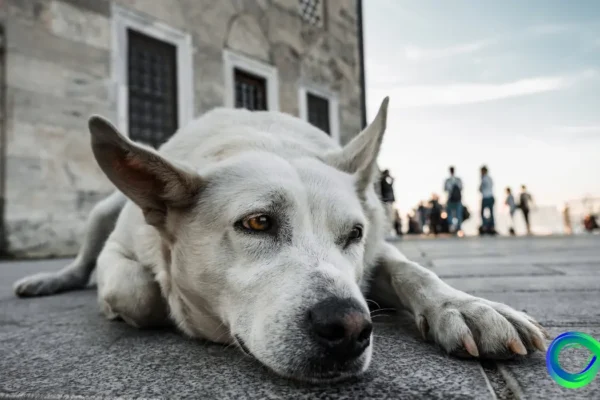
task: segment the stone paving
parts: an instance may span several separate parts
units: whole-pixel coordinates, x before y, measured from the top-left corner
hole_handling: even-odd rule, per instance
[[[18,299],[11,293],[11,284],[19,277],[42,270],[56,270],[68,260],[0,262],[0,398],[72,399],[117,398],[270,399],[369,399],[600,399],[600,375],[587,387],[576,390],[564,389],[551,380],[546,370],[544,355],[540,353],[517,360],[498,363],[459,359],[447,356],[433,346],[422,341],[411,323],[402,317],[376,317],[373,364],[365,375],[352,381],[329,385],[305,386],[277,377],[235,349],[187,339],[173,331],[137,331],[121,323],[105,321],[97,312],[94,289],[35,299]],[[553,336],[571,330],[586,332],[600,340],[600,236],[517,238],[480,238],[425,240],[405,239],[397,244],[411,258],[430,268],[452,285],[473,294],[506,303],[520,310],[525,310],[547,327]],[[569,349],[561,353],[561,364],[571,371],[577,371],[585,366],[589,354],[581,349]]]

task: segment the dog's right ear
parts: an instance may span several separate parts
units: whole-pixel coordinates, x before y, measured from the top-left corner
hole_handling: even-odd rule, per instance
[[[99,116],[92,116],[89,120],[88,124],[91,135],[91,144],[94,156],[100,167],[112,183],[124,194],[141,208],[148,224],[158,226],[164,224],[167,213],[169,209],[186,207],[192,204],[203,186],[203,181],[199,175],[180,166],[177,166],[165,159],[152,149],[140,146],[121,134],[110,122]]]
[[[322,158],[325,163],[338,169],[356,176],[356,187],[360,195],[363,195],[368,186],[374,181],[376,170],[376,161],[380,150],[387,124],[387,114],[389,101],[389,97],[385,97],[382,102],[378,112],[373,121],[360,133],[340,150],[335,150],[326,154]]]

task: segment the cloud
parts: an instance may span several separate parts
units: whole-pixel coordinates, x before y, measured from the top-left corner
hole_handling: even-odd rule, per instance
[[[572,135],[584,135],[591,134],[600,133],[600,124],[595,125],[591,125],[569,126],[561,126],[557,127],[557,131],[567,134]]]
[[[458,55],[474,53],[488,47],[496,41],[491,39],[489,40],[484,40],[452,46],[444,48],[427,49],[411,45],[404,48],[405,58],[410,61],[414,61],[431,60],[452,57]]]
[[[478,103],[523,96],[559,90],[573,86],[583,80],[598,77],[598,70],[588,69],[576,74],[557,76],[545,76],[528,78],[504,83],[464,83],[437,85],[390,85],[386,87],[378,87],[371,90],[378,98],[389,93],[392,101],[391,105],[395,108],[403,108],[437,106],[447,106]]]
[[[519,31],[507,33],[476,41],[438,48],[425,48],[414,45],[409,45],[404,48],[404,56],[409,61],[415,62],[447,58],[475,53],[497,44],[512,40],[523,40],[524,38],[531,37],[554,35],[574,30],[579,29],[580,25],[570,24],[542,24],[526,27]]]
[[[536,25],[525,28],[525,33],[533,34],[533,35],[537,36],[552,35],[562,33],[578,28],[578,25],[572,24],[543,24],[539,25]]]
[[[539,77],[498,84],[486,84],[470,83],[439,85],[421,85],[394,87],[391,106],[400,108],[466,104],[477,103],[550,91],[561,89],[565,86],[565,80],[561,78]]]

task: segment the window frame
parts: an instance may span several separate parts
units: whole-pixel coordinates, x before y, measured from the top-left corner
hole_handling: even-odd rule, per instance
[[[111,7],[112,13],[111,72],[115,93],[117,119],[116,124],[118,129],[125,135],[129,136],[129,113],[128,72],[128,29],[155,39],[174,45],[176,49],[177,83],[177,112],[178,128],[182,127],[192,120],[195,113],[193,63],[193,49],[191,35],[179,30],[148,16],[125,8],[113,3]]]
[[[237,83],[236,79],[239,77],[240,78],[247,83],[248,80],[255,81],[260,81],[261,91],[263,91],[264,97],[265,99],[264,103],[265,107],[268,107],[268,96],[267,87],[268,85],[266,80],[264,77],[255,75],[247,72],[248,71],[237,68],[234,68],[234,103],[237,103],[237,86],[236,88]]]
[[[268,111],[279,111],[280,107],[279,100],[279,82],[278,71],[275,66],[259,61],[232,51],[228,49],[223,49],[224,76],[225,88],[224,103],[225,107],[231,108],[235,108],[235,87],[234,70],[238,69],[249,74],[264,78],[266,82],[267,108]]]
[[[308,120],[308,93],[328,100],[329,104],[329,114],[330,136],[339,144],[341,144],[340,134],[339,111],[339,102],[338,97],[334,92],[324,89],[315,87],[314,85],[302,84],[299,88],[298,92],[299,116],[302,119],[310,123]]]
[[[128,130],[129,136],[132,140],[139,141],[152,146],[157,149],[173,135],[180,125],[178,118],[178,108],[177,92],[178,88],[177,79],[177,55],[176,57],[177,48],[171,44],[166,42],[157,40],[135,30],[128,29],[128,80],[129,78],[128,87],[128,121],[129,125]],[[152,114],[165,112],[169,114],[168,131],[165,124],[161,128],[151,123],[151,127],[152,133],[150,137],[146,137],[145,133],[139,132],[140,137],[133,137],[134,130],[131,125],[134,114],[132,114],[132,100],[137,97],[137,100],[143,103],[149,102],[154,106],[158,105],[155,102],[156,98],[151,94],[146,93],[147,87],[143,88],[132,86],[132,77],[134,82],[139,83],[139,75],[137,78],[135,72],[140,72],[140,69],[132,70],[133,64],[140,59],[132,59],[132,50],[137,50],[131,45],[135,43],[152,52],[157,51],[156,55],[167,58],[166,60],[158,62],[169,64],[169,75],[160,77],[165,79],[165,83],[172,91],[172,93],[160,93],[162,106],[152,111]],[[144,125],[144,122],[138,121]]]

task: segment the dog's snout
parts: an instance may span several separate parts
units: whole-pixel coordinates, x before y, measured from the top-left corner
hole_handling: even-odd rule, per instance
[[[353,299],[347,299],[331,298],[318,303],[309,310],[308,315],[309,324],[316,341],[322,346],[329,356],[340,362],[348,361],[359,357],[369,345],[372,331],[372,324],[368,312]]]

